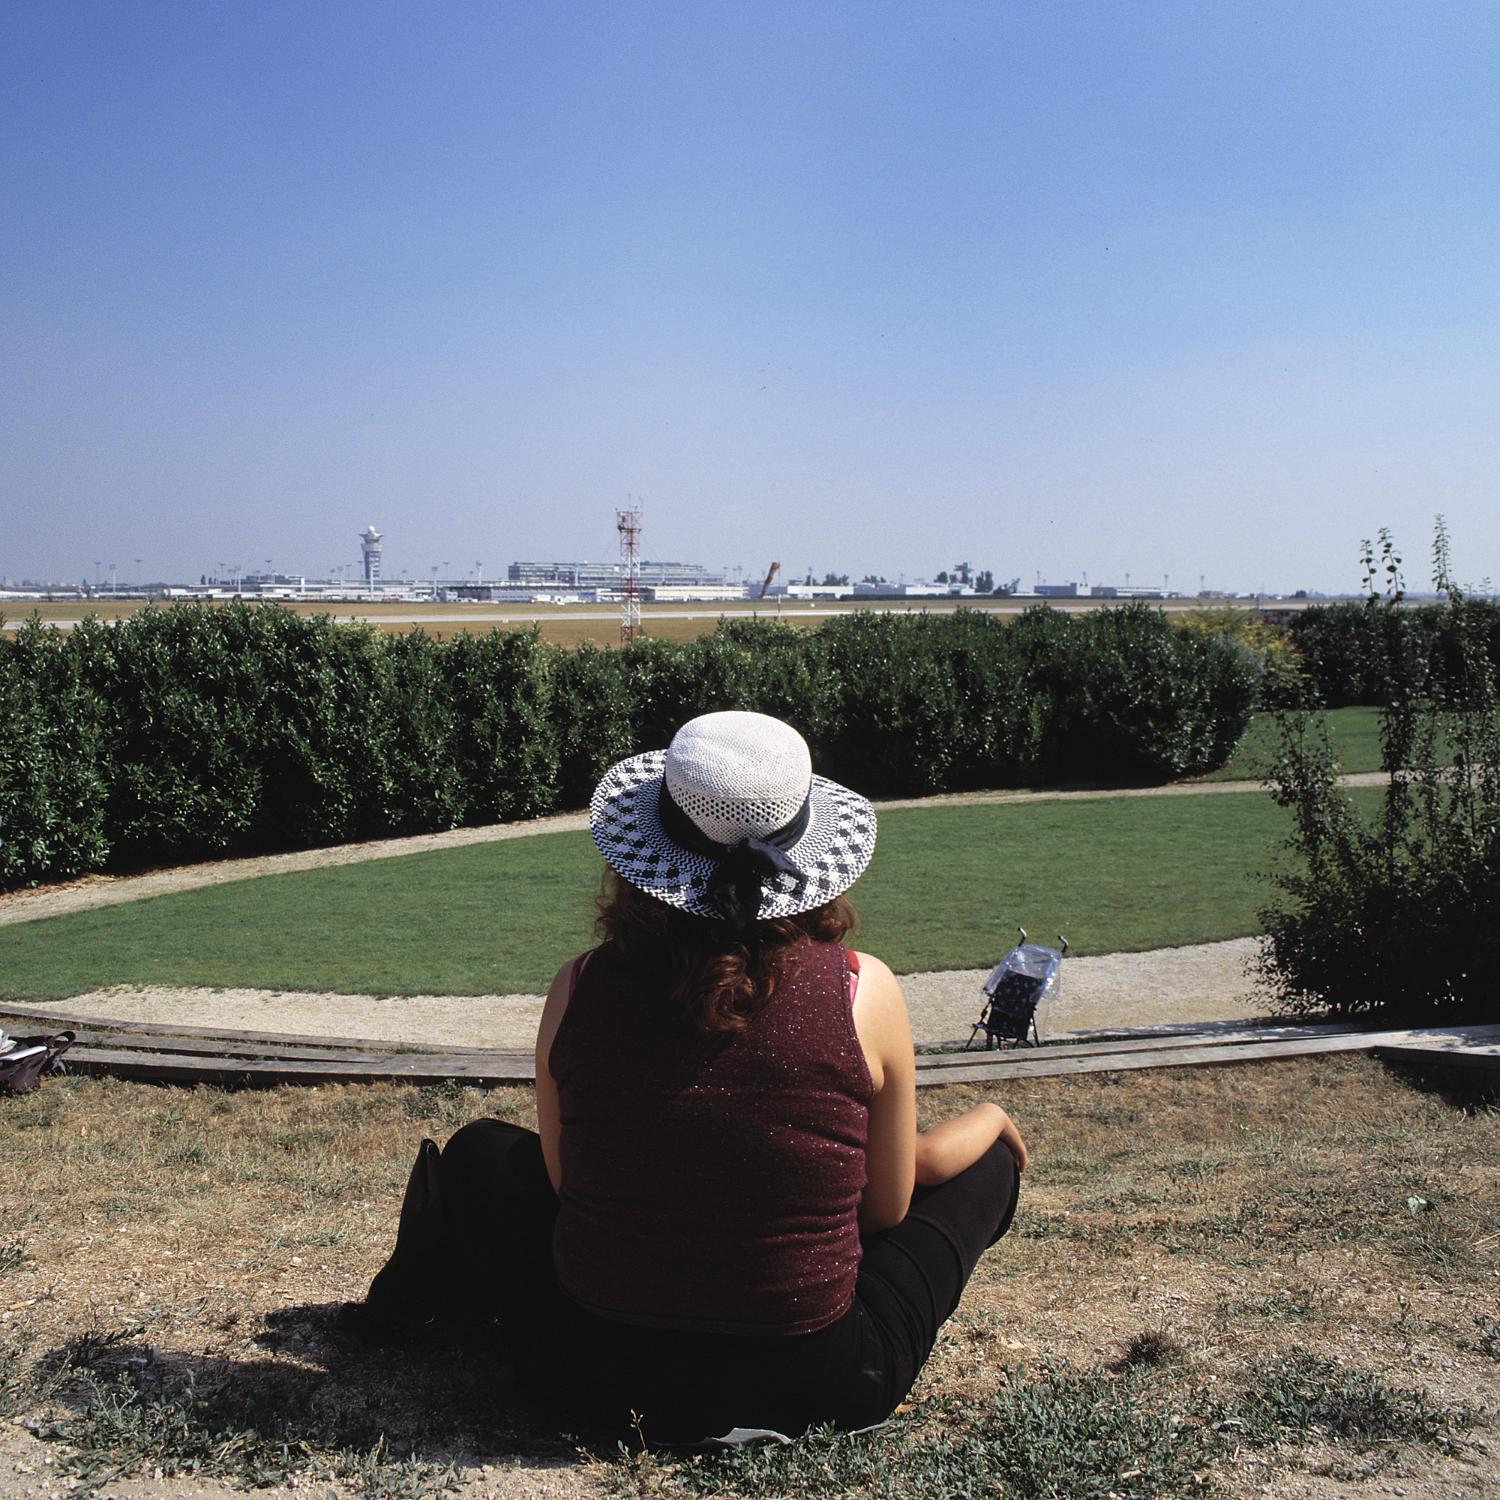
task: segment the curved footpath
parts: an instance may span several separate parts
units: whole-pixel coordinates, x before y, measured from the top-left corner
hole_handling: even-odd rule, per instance
[[[320,993],[121,986],[30,1009],[59,1010],[104,1019],[221,1026],[253,1031],[449,1044],[457,1047],[527,1047],[534,1038],[542,997],[531,995],[377,997]],[[1064,965],[1062,993],[1038,1015],[1044,1038],[1107,1029],[1250,1019],[1266,1014],[1267,1003],[1248,973],[1258,948],[1255,938],[1153,951],[1072,958]],[[587,816],[574,814],[404,838],[216,862],[129,876],[91,876],[70,884],[0,895],[0,926],[263,876],[584,828]],[[903,975],[918,1044],[926,1045],[966,1038],[980,1010],[984,970],[958,970]],[[878,809],[1133,797],[1241,794],[1262,791],[1261,782],[1219,782],[1147,788],[980,792],[876,803]],[[1345,785],[1380,785],[1384,773],[1362,773],[1341,778]]]
[[[59,1011],[99,1019],[212,1026],[255,1032],[478,1047],[529,1048],[534,1040],[542,1004],[541,995],[379,997],[321,993],[122,986],[34,1006],[7,1002],[4,1013]],[[1257,996],[1245,971],[1257,949],[1256,939],[1248,938],[1151,952],[1071,958],[1065,962],[1060,996],[1044,1005],[1037,1018],[1044,1040],[1080,1032],[1254,1018],[1266,1014],[1266,1000]],[[987,970],[973,969],[902,975],[918,1045],[968,1039],[982,1004],[981,985]]]

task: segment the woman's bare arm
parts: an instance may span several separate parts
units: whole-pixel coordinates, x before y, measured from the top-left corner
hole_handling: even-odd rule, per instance
[[[915,1180],[916,1118],[914,1050],[906,1005],[899,984],[883,962],[861,952],[858,984],[853,1011],[854,1026],[870,1071],[875,1091],[869,1113],[866,1159],[867,1179],[859,1214],[861,1227],[868,1230],[890,1229],[901,1222],[908,1210]]]
[[[908,1012],[898,981],[882,961],[860,952],[859,982],[854,1008],[854,1020],[876,1090],[870,1111],[866,1190],[859,1214],[863,1229],[889,1229],[906,1217],[913,1185],[928,1187],[947,1182],[978,1161],[997,1140],[1004,1140],[1022,1170],[1027,1164],[1027,1148],[1011,1116],[996,1104],[983,1103],[920,1134],[916,1127],[914,1050]]]
[[[576,976],[586,955],[582,955],[566,963],[556,974],[549,988],[539,1026],[536,1044],[536,1098],[539,1134],[546,1168],[554,1191],[561,1192],[561,1166],[559,1150],[560,1124],[557,1090],[549,1068],[550,1052],[559,1026],[568,1006]]]

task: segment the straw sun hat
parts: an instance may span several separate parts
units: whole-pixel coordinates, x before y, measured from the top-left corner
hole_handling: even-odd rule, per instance
[[[604,859],[624,880],[664,902],[700,916],[723,919],[741,931],[753,920],[788,916],[816,908],[849,888],[868,865],[875,844],[876,818],[869,800],[813,772],[807,742],[789,725],[760,713],[731,711],[701,715],[679,729],[667,750],[636,755],[613,766],[597,785],[590,806],[591,833]]]

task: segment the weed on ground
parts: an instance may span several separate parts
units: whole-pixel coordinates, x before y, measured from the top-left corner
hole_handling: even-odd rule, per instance
[[[1411,1496],[1464,1492],[1422,1487],[1424,1471],[1500,1489],[1494,1430],[1500,1323],[1500,1114],[1414,1089],[1365,1056],[1014,1082],[1003,1094],[1035,1152],[1014,1231],[987,1255],[904,1410],[887,1431],[858,1439],[829,1435],[713,1456],[652,1447],[648,1413],[634,1442],[567,1430],[530,1405],[497,1351],[449,1346],[370,1350],[347,1343],[332,1324],[336,1305],[359,1294],[385,1257],[415,1144],[485,1112],[532,1124],[530,1091],[345,1086],[238,1093],[66,1078],[0,1108],[0,1385],[0,1494],[116,1494],[170,1500],[178,1486],[274,1486],[322,1496],[658,1495],[1097,1496],[1312,1494],[1331,1478],[1373,1498],[1395,1475]],[[984,1095],[973,1088],[923,1093],[929,1119]]]

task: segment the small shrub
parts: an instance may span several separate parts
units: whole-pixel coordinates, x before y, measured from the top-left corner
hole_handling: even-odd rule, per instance
[[[1123,1350],[1120,1363],[1122,1368],[1141,1366],[1148,1367],[1180,1363],[1186,1356],[1186,1348],[1177,1337],[1164,1328],[1148,1328],[1137,1333],[1128,1340]]]

